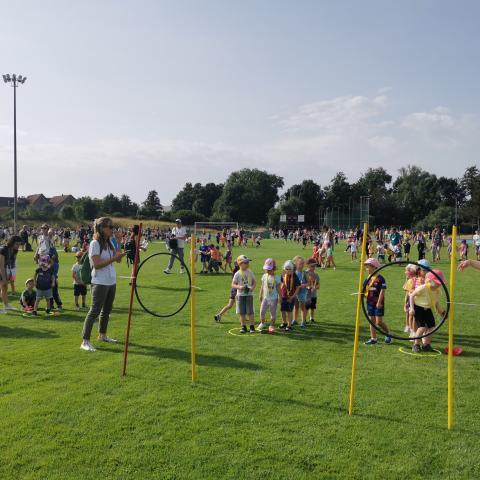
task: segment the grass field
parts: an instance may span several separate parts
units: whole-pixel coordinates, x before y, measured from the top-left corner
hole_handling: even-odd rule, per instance
[[[447,357],[423,358],[400,354],[398,341],[392,345],[359,346],[356,407],[354,417],[347,416],[355,304],[358,264],[352,264],[340,245],[336,253],[337,271],[320,271],[322,285],[319,297],[318,325],[290,334],[233,336],[227,332],[239,324],[231,310],[218,325],[213,320],[213,314],[228,298],[230,277],[223,275],[199,276],[197,345],[198,357],[198,385],[190,385],[189,308],[169,320],[150,317],[135,304],[127,378],[121,378],[123,344],[101,347],[94,354],[78,350],[84,313],[73,311],[70,270],[74,255],[61,254],[61,292],[67,311],[59,317],[25,318],[16,313],[0,316],[0,479],[323,479],[404,478],[471,479],[480,477],[478,442],[480,427],[478,364],[480,353],[479,308],[457,305],[456,342],[466,353],[455,360],[455,429],[449,433],[446,428],[447,398]],[[301,247],[281,241],[264,241],[260,249],[247,249],[258,278],[264,258],[272,255],[279,262],[303,253]],[[111,319],[109,334],[120,339],[124,336],[128,303],[128,279],[119,278],[115,312]],[[467,271],[457,277],[457,302],[477,303],[480,272]],[[18,286],[33,273],[32,253],[18,253]],[[178,287],[171,290],[170,303],[178,302],[182,294],[183,276],[174,275]],[[157,305],[154,289],[143,288],[142,293],[151,305]],[[446,325],[436,337],[433,345],[444,348],[446,339]],[[362,318],[362,340],[368,337],[366,320]],[[165,249],[160,244],[151,245],[148,254]],[[125,264],[118,269],[119,275],[129,276]],[[400,280],[402,269],[391,271]],[[441,266],[449,276],[446,262]]]

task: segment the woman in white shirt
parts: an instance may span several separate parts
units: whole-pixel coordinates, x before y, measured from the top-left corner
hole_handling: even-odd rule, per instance
[[[176,225],[172,230],[171,235],[169,242],[170,249],[173,254],[179,257],[181,263],[180,268],[180,273],[184,273],[184,247],[186,236],[187,235],[186,230],[182,225],[181,219],[175,219]],[[167,268],[163,272],[167,274],[170,274],[175,260],[175,256],[171,255]]]
[[[107,217],[103,217],[96,220],[94,224],[94,238],[89,247],[89,258],[92,269],[91,294],[91,307],[85,319],[82,334],[83,340],[80,348],[87,351],[96,351],[95,347],[90,342],[90,337],[94,322],[99,316],[99,333],[98,340],[103,342],[112,343],[117,343],[117,341],[107,336],[107,330],[109,318],[112,309],[116,291],[116,273],[113,263],[115,262],[119,263],[125,254],[120,249],[122,233],[118,230],[117,247],[116,249],[112,242],[113,228],[112,220]]]

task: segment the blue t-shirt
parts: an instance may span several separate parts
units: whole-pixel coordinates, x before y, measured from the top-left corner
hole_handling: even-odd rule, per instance
[[[203,258],[204,257],[209,257],[210,255],[210,248],[206,245],[201,245],[200,248],[200,252]]]
[[[295,276],[297,277],[299,285],[308,283],[307,280],[307,275],[305,271],[295,271]],[[307,295],[307,288],[305,287],[301,287],[296,297],[300,300],[305,300]]]
[[[37,276],[36,285],[37,290],[48,290],[52,288],[52,281],[54,274],[52,267],[49,267],[46,271],[41,268],[37,268],[36,271]]]
[[[393,246],[397,245],[400,241],[400,234],[397,232],[390,234],[390,239],[391,243]]]

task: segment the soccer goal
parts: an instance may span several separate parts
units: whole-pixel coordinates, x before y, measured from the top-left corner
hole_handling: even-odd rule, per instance
[[[236,233],[238,229],[238,222],[195,222],[194,227],[194,233],[197,240],[207,239],[210,234],[210,237],[214,236],[219,232],[229,231],[232,233]]]

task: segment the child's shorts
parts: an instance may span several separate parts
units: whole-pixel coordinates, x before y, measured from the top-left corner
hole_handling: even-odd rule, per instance
[[[236,313],[240,315],[253,315],[254,313],[253,299],[253,295],[245,295],[243,296],[237,295],[236,300]]]
[[[237,294],[237,289],[235,288],[231,288],[230,293],[230,297],[228,297],[232,300],[234,300],[236,298]]]
[[[306,309],[309,310],[315,310],[316,308],[317,301],[317,297],[312,297],[309,299],[307,299],[306,304]]]
[[[286,299],[282,299],[281,304],[281,309],[279,309],[283,312],[293,312],[294,304],[294,302],[288,302],[288,300]]]
[[[52,289],[44,290],[37,289],[36,294],[37,301],[38,300],[43,298],[48,299],[53,298],[53,296]]]
[[[305,291],[297,294],[296,300],[298,300],[298,302],[303,302],[304,304],[307,300],[307,292],[305,288]]]
[[[87,289],[86,285],[76,284],[74,286],[74,296],[85,296],[87,293]]]
[[[383,317],[384,315],[384,308],[378,308],[374,305],[367,304],[367,311],[369,316],[376,317]]]
[[[420,306],[414,305],[415,315],[415,321],[418,327],[424,327],[431,328],[435,327],[435,319],[432,310],[428,308],[424,308]]]
[[[203,255],[202,253],[201,257],[201,261],[202,263],[209,262],[210,260],[210,256],[206,255]]]

